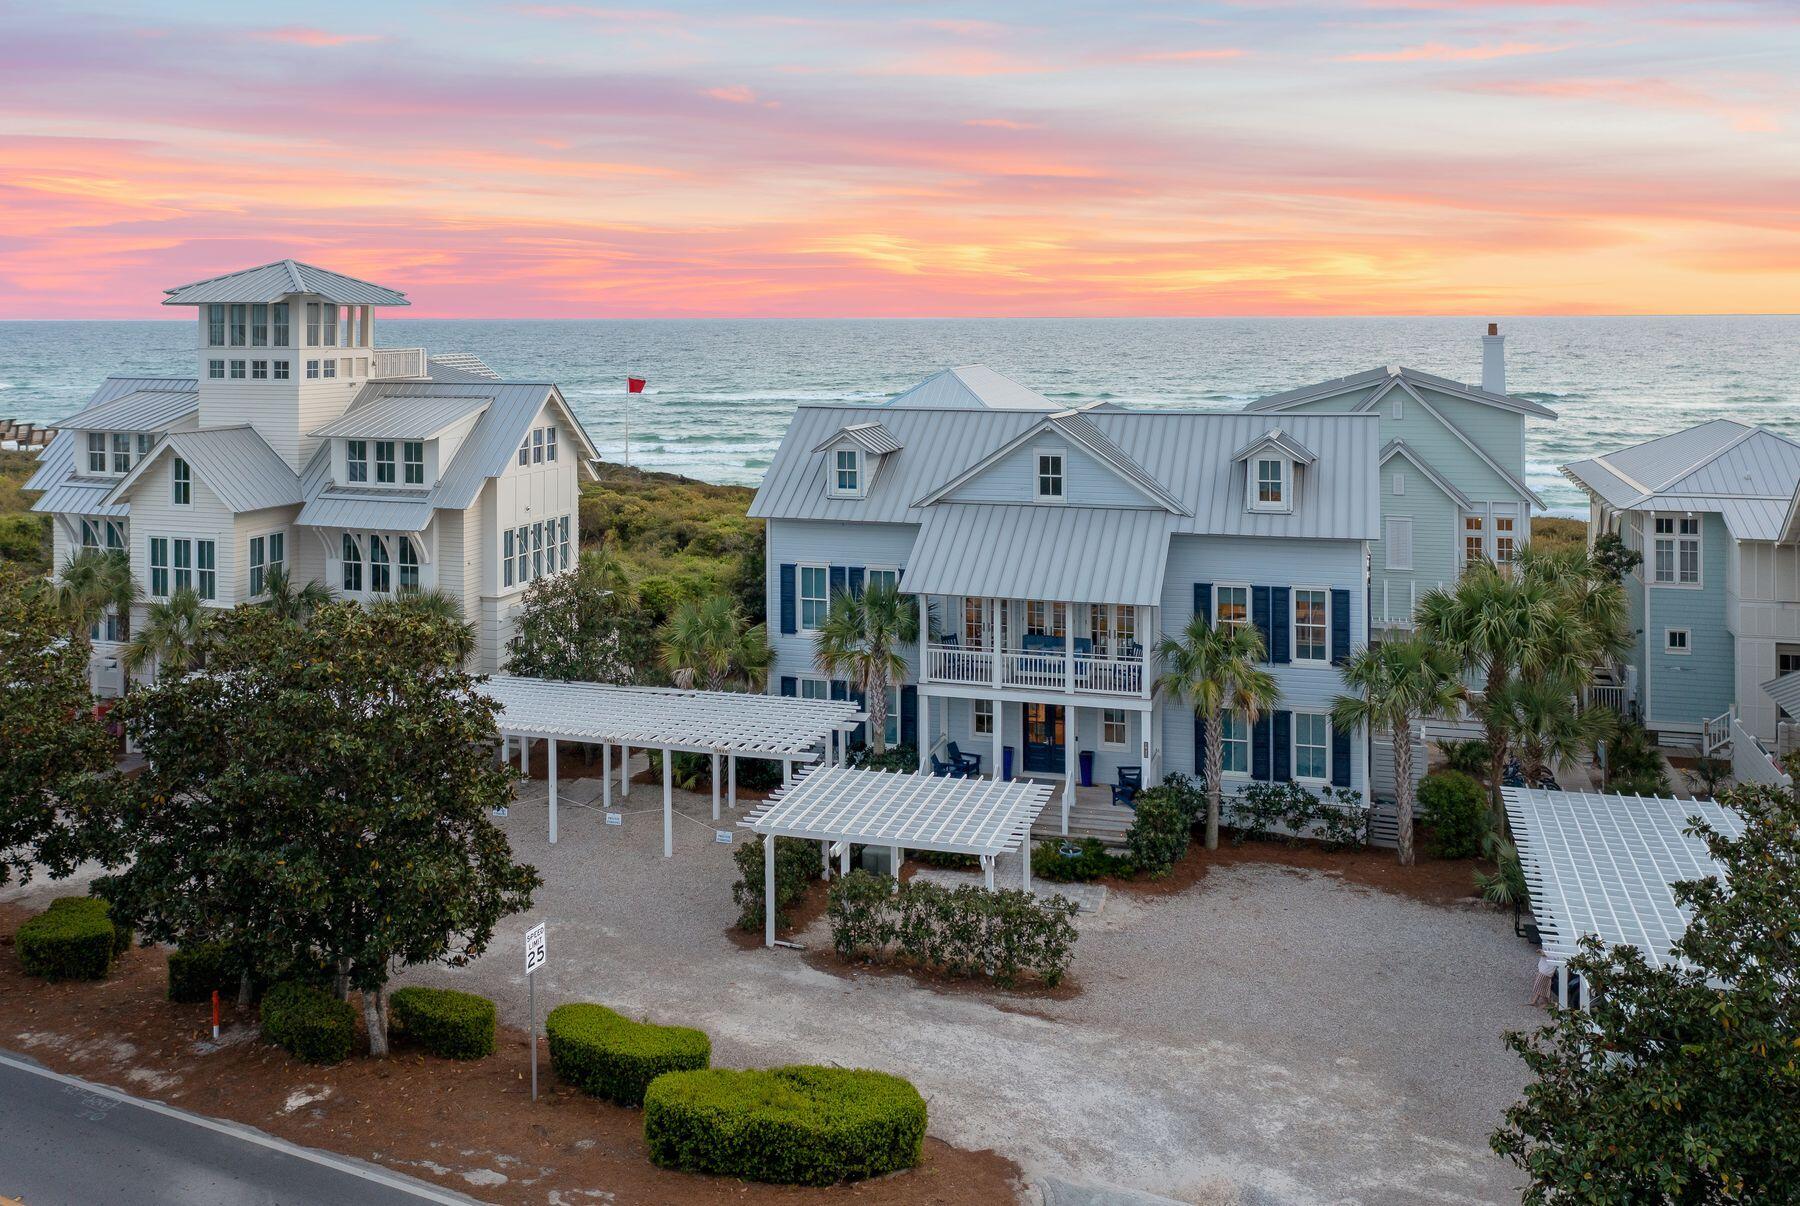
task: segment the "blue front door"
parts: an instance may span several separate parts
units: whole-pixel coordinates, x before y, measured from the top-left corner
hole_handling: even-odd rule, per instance
[[[1024,705],[1024,772],[1029,773],[1043,773],[1062,774],[1065,768],[1065,745],[1064,710],[1062,706],[1031,703]]]

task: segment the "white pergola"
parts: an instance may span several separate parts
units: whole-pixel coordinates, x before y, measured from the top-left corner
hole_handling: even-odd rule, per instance
[[[612,806],[613,746],[620,746],[619,787],[621,796],[629,796],[629,758],[632,747],[662,751],[664,857],[673,855],[672,754],[679,752],[711,755],[712,815],[716,822],[720,814],[720,762],[726,760],[730,808],[737,807],[736,770],[739,756],[782,762],[785,782],[792,780],[794,763],[842,759],[850,731],[867,717],[854,703],[742,693],[635,687],[493,675],[479,689],[501,706],[496,718],[502,760],[510,758],[509,743],[517,738],[521,771],[528,771],[530,741],[540,738],[548,742],[549,842],[557,841],[558,809],[557,742],[565,740],[602,745],[602,807]]]
[[[980,859],[988,889],[994,886],[994,863],[999,854],[1021,850],[1023,887],[1030,889],[1030,832],[1054,789],[1050,784],[934,776],[823,765],[806,771],[739,822],[765,838],[765,942],[775,944],[775,836],[819,840],[827,873],[834,842],[839,846],[841,871],[848,872],[851,845],[889,846],[897,879],[906,849],[974,855]]]
[[[1723,874],[1701,840],[1683,832],[1696,815],[1725,835],[1740,836],[1745,828],[1740,814],[1709,800],[1675,800],[1608,793],[1546,791],[1526,788],[1503,788],[1503,797],[1546,956],[1562,964],[1578,953],[1580,938],[1594,934],[1605,946],[1635,945],[1654,966],[1675,966],[1672,948],[1686,930],[1689,918],[1675,902],[1671,883]],[[1559,997],[1568,1005],[1568,976],[1559,976]]]

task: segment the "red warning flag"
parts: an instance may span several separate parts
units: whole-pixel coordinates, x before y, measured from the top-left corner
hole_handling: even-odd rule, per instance
[[[640,393],[644,391],[646,383],[645,379],[634,377],[628,377],[628,392],[633,393]]]

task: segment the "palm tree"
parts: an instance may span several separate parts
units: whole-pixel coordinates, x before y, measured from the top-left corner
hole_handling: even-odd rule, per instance
[[[740,605],[727,595],[711,595],[704,599],[680,604],[658,632],[662,661],[676,685],[686,689],[724,690],[740,687],[759,690],[765,682],[774,657],[763,625],[748,625]]]
[[[1182,701],[1205,720],[1205,775],[1208,799],[1206,849],[1217,850],[1220,813],[1223,745],[1222,718],[1226,710],[1241,711],[1251,726],[1277,701],[1280,692],[1273,675],[1261,666],[1265,656],[1261,635],[1253,626],[1236,624],[1211,625],[1205,615],[1194,615],[1183,636],[1164,638],[1157,653],[1164,669],[1156,688]]]
[[[262,605],[280,618],[298,625],[304,625],[314,612],[332,600],[333,594],[327,586],[317,581],[310,581],[304,586],[296,589],[285,565],[275,565],[266,572],[265,586],[267,597]]]
[[[1605,708],[1581,708],[1578,704],[1578,685],[1563,679],[1515,679],[1482,701],[1481,717],[1506,733],[1528,781],[1536,783],[1557,767],[1593,750],[1615,730],[1613,714]]]
[[[184,587],[178,590],[167,601],[150,603],[142,629],[133,634],[122,655],[125,669],[131,674],[152,662],[159,673],[163,670],[183,671],[202,662],[212,616],[193,589]]]
[[[371,611],[384,611],[413,616],[442,625],[448,641],[451,661],[459,666],[477,650],[477,625],[466,620],[462,603],[452,595],[437,589],[425,590],[408,590],[394,597],[380,600],[371,606]]]
[[[1341,695],[1332,702],[1331,723],[1342,730],[1363,726],[1389,732],[1392,744],[1398,826],[1398,862],[1403,865],[1413,864],[1413,813],[1414,803],[1412,725],[1416,720],[1450,714],[1466,696],[1454,657],[1416,632],[1408,637],[1388,640],[1358,650],[1340,670],[1344,683],[1356,693]]]
[[[818,630],[814,663],[825,676],[848,678],[864,695],[869,714],[868,734],[872,754],[885,754],[889,687],[905,678],[907,667],[903,650],[920,639],[920,617],[917,605],[891,585],[874,585],[857,595],[840,593],[831,600],[827,617]]]
[[[131,573],[128,555],[121,549],[98,550],[89,548],[70,557],[52,587],[54,601],[68,620],[72,632],[86,633],[111,610],[118,616],[121,632],[128,635],[132,607],[139,599],[139,588]]]

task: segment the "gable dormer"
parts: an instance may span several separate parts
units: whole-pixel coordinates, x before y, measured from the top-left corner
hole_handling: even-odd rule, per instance
[[[941,501],[1016,504],[1160,508],[1177,515],[1191,514],[1181,500],[1104,432],[1087,414],[1092,407],[1057,412],[1032,425],[918,500],[914,506],[929,506]]]
[[[437,483],[481,415],[488,409],[493,399],[479,396],[436,396],[409,394],[386,397],[358,406],[335,421],[308,433],[313,439],[331,442],[331,481],[336,487],[359,490],[428,489]]]
[[[1317,456],[1281,428],[1275,427],[1252,440],[1233,455],[1233,464],[1244,466],[1245,509],[1255,512],[1289,513],[1294,510],[1301,486],[1302,473],[1316,463]]]
[[[866,498],[886,458],[899,452],[902,446],[880,422],[848,424],[813,448],[814,454],[824,453],[825,490],[828,497],[850,499]]]

